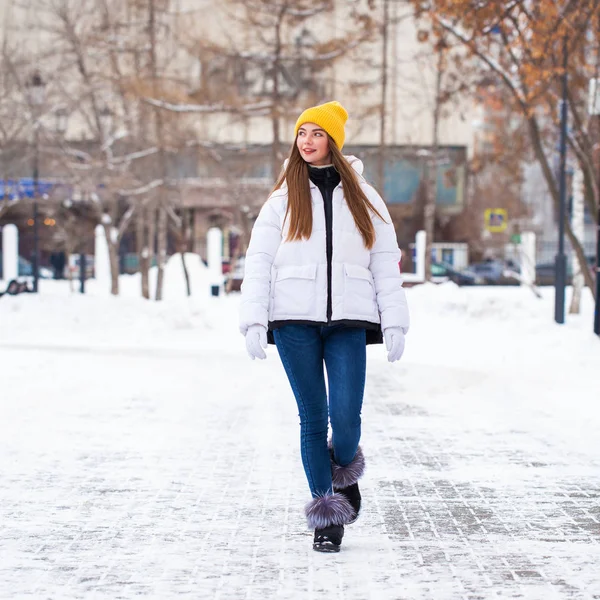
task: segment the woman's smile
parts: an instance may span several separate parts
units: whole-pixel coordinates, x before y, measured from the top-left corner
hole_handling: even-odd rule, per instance
[[[305,123],[299,129],[297,136],[297,146],[301,156],[306,162],[316,166],[328,165],[331,161],[328,137],[325,131],[319,126],[313,123]]]

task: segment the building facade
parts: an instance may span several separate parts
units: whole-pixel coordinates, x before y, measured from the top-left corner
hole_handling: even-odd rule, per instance
[[[308,105],[333,99],[343,102],[349,113],[345,151],[356,153],[365,163],[367,177],[376,185],[389,205],[402,243],[410,243],[420,223],[425,181],[432,166],[427,149],[432,144],[435,101],[436,56],[428,42],[419,41],[420,27],[407,3],[394,1],[367,3],[331,2],[332,9],[298,23],[294,19],[282,24],[281,38],[284,48],[276,69],[277,93],[274,97],[273,36],[277,24],[269,14],[263,15],[260,35],[248,22],[243,3],[211,0],[156,0],[157,17],[164,25],[157,49],[163,84],[158,93],[168,116],[168,138],[184,147],[197,146],[198,152],[173,151],[169,156],[167,192],[177,210],[186,211],[193,225],[193,250],[204,255],[206,231],[212,224],[235,230],[247,238],[247,231],[270,190],[280,165],[291,143],[296,116]],[[0,10],[0,35],[20,48],[22,57],[32,56],[32,64],[41,70],[50,90],[44,120],[52,120],[55,107],[65,104],[71,113],[62,144],[95,144],[93,113],[87,106],[70,104],[59,93],[82,85],[79,71],[59,54],[62,43],[67,49],[69,40],[56,37],[56,17],[48,0],[5,0]],[[443,221],[463,211],[466,202],[467,162],[472,153],[472,107],[468,97],[456,97],[443,109],[439,125],[438,206]],[[145,37],[132,26],[139,2],[113,2],[114,15],[84,17],[94,20],[80,25],[95,45],[103,34],[131,59],[129,76],[118,83],[128,82],[130,93],[152,96],[153,90],[143,81],[134,81],[136,59],[146,70]],[[82,57],[97,70],[97,80],[89,90],[114,116],[111,134],[130,135],[115,81],[90,52]],[[350,8],[360,9],[371,20],[372,34],[367,42],[342,44],[344,40],[352,40],[358,23]],[[121,19],[124,23],[122,36],[114,34]],[[84,93],[73,91],[72,97],[88,98]],[[26,165],[20,178],[31,175]],[[326,58],[340,51],[340,59]],[[384,4],[388,6],[384,24]],[[78,15],[75,2],[72,15]],[[56,173],[45,173],[51,180]]]

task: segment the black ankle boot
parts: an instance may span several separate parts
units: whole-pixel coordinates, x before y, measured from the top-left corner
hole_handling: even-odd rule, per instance
[[[320,552],[339,552],[344,532],[344,524],[349,522],[355,515],[354,510],[344,495],[337,493],[330,493],[313,498],[305,507],[308,526],[315,531],[313,549]]]
[[[333,446],[329,446],[331,461],[333,486],[334,492],[343,495],[348,501],[354,512],[354,517],[346,523],[354,523],[358,517],[361,506],[361,495],[357,481],[364,474],[365,466],[365,459],[361,447],[359,446],[355,456],[349,465],[342,466],[337,464],[334,458]]]
[[[313,548],[315,551],[322,552],[339,552],[344,532],[344,525],[332,525],[325,528],[319,529],[315,529]]]
[[[361,505],[361,496],[359,488],[358,483],[355,483],[344,488],[335,488],[335,492],[341,494],[345,496],[352,507],[354,511],[354,517],[347,523],[349,524],[354,523],[357,519],[360,511]]]

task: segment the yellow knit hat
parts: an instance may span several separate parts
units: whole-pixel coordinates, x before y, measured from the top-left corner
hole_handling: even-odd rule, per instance
[[[348,114],[344,107],[337,101],[332,101],[317,106],[306,109],[300,116],[297,121],[295,127],[294,135],[297,136],[299,128],[306,123],[314,123],[324,129],[336,143],[337,147],[341,150],[345,141],[345,132],[344,127],[348,118]]]

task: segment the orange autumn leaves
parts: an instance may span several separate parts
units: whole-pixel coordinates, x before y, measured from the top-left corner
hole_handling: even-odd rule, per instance
[[[537,105],[547,102],[545,96],[556,82],[563,69],[563,47],[566,39],[569,56],[569,71],[574,79],[573,84],[585,86],[597,67],[600,27],[600,0],[508,0],[504,1],[460,0],[411,0],[421,21],[429,25],[434,36],[446,39],[449,43],[463,45],[474,55],[487,58],[504,77],[504,82],[516,89],[512,90],[522,109],[527,113]]]

